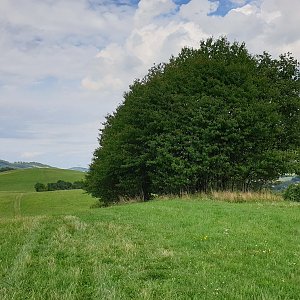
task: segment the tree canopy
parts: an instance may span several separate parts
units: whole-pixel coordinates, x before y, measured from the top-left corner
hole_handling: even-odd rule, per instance
[[[192,193],[213,190],[248,190],[255,189],[285,173],[299,171],[300,121],[300,77],[298,61],[289,53],[274,59],[266,52],[260,55],[250,55],[244,43],[231,43],[224,37],[216,40],[212,38],[200,42],[199,49],[183,48],[178,56],[170,58],[168,63],[154,65],[143,79],[135,80],[124,95],[124,100],[114,113],[107,116],[99,137],[99,147],[95,150],[93,159],[86,177],[86,189],[89,193],[107,203],[118,201],[123,198],[137,197],[148,200],[152,194],[173,194]]]

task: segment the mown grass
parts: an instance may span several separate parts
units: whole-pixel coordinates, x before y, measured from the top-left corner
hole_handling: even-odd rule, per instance
[[[299,299],[300,291],[300,204],[278,201],[234,203],[200,199],[174,199],[170,201],[152,201],[145,203],[136,203],[99,209],[89,209],[92,199],[85,199],[86,205],[79,204],[81,195],[73,196],[73,209],[66,199],[60,203],[61,215],[57,209],[48,208],[38,211],[39,200],[32,193],[21,197],[20,215],[0,216],[0,299]],[[55,201],[49,191],[39,203],[46,206]],[[1,197],[1,208],[10,206]],[[66,197],[73,195],[66,193]]]
[[[0,191],[10,191],[29,192],[34,191],[34,185],[39,182],[46,184],[50,182],[57,182],[57,180],[62,180],[72,182],[84,179],[84,173],[76,171],[71,170],[67,170],[52,168],[34,168],[30,169],[20,169],[7,172],[0,172]]]
[[[18,217],[44,215],[71,214],[89,210],[91,206],[95,204],[96,200],[82,191],[83,190],[71,190],[67,191],[63,191],[41,192],[42,193],[32,192],[25,193],[17,192],[0,192],[0,217]]]

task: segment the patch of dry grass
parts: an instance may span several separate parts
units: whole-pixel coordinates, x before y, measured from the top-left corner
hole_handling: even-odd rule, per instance
[[[214,200],[224,201],[237,203],[242,202],[276,202],[283,201],[283,197],[279,194],[276,194],[268,191],[256,192],[236,192],[226,191],[218,192],[214,191],[208,196]]]
[[[191,200],[199,199],[204,200],[212,200],[230,202],[234,203],[253,202],[283,202],[284,200],[282,195],[278,193],[274,193],[270,191],[252,192],[247,192],[217,191],[212,191],[208,193],[184,194],[180,197],[173,195],[167,195],[159,196],[154,199],[159,200],[163,200],[163,201],[176,199]]]

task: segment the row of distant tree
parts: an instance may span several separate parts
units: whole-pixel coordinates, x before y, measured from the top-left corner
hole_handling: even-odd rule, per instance
[[[4,172],[14,170],[16,169],[9,167],[2,167],[1,169],[0,167],[0,172]]]
[[[60,190],[66,190],[79,189],[83,189],[84,185],[83,181],[75,181],[74,183],[68,182],[61,180],[59,180],[55,183],[49,183],[45,184],[41,183],[40,182],[36,183],[34,187],[37,192],[51,191]]]

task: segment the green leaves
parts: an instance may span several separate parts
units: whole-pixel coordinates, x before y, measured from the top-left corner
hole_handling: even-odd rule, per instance
[[[300,145],[300,99],[299,64],[290,54],[280,56],[278,60],[274,59],[266,52],[259,56],[253,56],[249,54],[244,44],[232,43],[223,37],[217,40],[210,39],[201,42],[199,49],[183,48],[177,57],[172,57],[168,63],[155,65],[142,80],[136,80],[124,95],[124,101],[112,115],[108,116],[100,135],[100,146],[95,152],[90,171],[87,175],[87,191],[107,203],[126,198],[138,197],[148,201],[151,193],[157,194],[207,191],[211,189],[221,190],[228,189],[236,189],[241,190],[259,188],[266,182],[295,169],[295,159],[285,153],[294,152]]]
[[[293,185],[289,185],[287,189],[285,190],[283,195],[285,200],[292,201],[300,202],[300,185],[298,184],[291,184]]]

